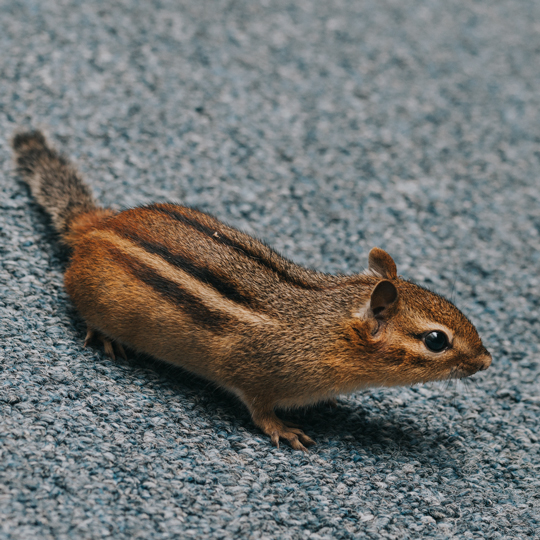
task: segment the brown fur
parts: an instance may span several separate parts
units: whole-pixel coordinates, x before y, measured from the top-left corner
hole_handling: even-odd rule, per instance
[[[302,406],[370,386],[399,385],[468,376],[489,366],[491,359],[472,324],[451,302],[399,277],[392,257],[376,247],[369,255],[369,270],[355,276],[333,276],[311,271],[286,260],[266,245],[194,209],[172,204],[156,204],[119,213],[96,207],[85,185],[68,163],[47,147],[41,133],[18,135],[13,142],[20,170],[39,202],[48,210],[61,237],[74,250],[65,277],[67,291],[89,326],[89,335],[100,334],[110,355],[114,354],[111,341],[184,367],[236,393],[251,411],[254,422],[278,445],[280,438],[288,440],[294,448],[303,450],[314,442],[298,428],[277,419],[275,408]],[[422,337],[432,330],[444,331],[451,339],[451,347],[440,353],[429,351]]]

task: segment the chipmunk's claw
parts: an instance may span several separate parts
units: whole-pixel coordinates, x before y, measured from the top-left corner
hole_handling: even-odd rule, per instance
[[[119,356],[124,360],[127,360],[127,356],[125,351],[121,343],[116,343],[115,345]]]
[[[84,341],[84,345],[82,345],[86,348],[92,340],[94,338],[95,334],[94,330],[88,327],[87,329],[87,333]]]
[[[271,443],[278,449],[280,439],[286,440],[293,449],[308,452],[307,447],[314,445],[316,443],[309,437],[295,424],[280,420],[272,411],[263,415],[254,413],[253,417],[255,422],[266,434],[270,436]]]
[[[103,345],[104,347],[104,351],[107,356],[113,360],[116,360],[115,356],[113,346],[111,341],[105,338],[102,338]]]
[[[302,430],[294,428],[289,428],[288,431],[280,433],[280,436],[288,441],[291,446],[296,450],[300,450],[307,453],[308,452],[307,447],[317,444],[311,438],[306,435]]]
[[[84,342],[84,347],[87,347],[95,338],[102,342],[105,355],[116,361],[115,348],[117,353],[122,359],[127,360],[127,356],[123,347],[121,343],[115,342],[114,343],[109,339],[104,336],[99,332],[93,329],[88,327],[86,336]]]

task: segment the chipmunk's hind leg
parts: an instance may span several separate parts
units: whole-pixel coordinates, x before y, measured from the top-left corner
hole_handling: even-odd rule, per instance
[[[284,439],[290,444],[293,449],[307,452],[307,447],[314,445],[316,443],[294,424],[280,420],[272,409],[264,409],[262,410],[252,411],[252,417],[255,424],[266,434],[270,436],[272,444],[279,448],[279,440]]]
[[[105,354],[114,361],[116,359],[115,354],[115,348],[118,355],[125,360],[127,360],[127,356],[123,347],[119,342],[113,342],[109,339],[96,330],[91,328],[92,327],[87,327],[87,332],[84,343],[84,347],[87,347],[95,338],[102,342],[104,349]]]

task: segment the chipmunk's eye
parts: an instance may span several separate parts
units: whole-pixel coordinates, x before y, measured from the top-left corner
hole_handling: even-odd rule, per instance
[[[446,334],[440,331],[433,331],[424,336],[424,343],[428,349],[434,352],[441,352],[447,348],[449,344]]]

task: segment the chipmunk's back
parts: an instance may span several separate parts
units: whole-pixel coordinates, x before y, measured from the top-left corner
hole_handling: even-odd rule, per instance
[[[173,204],[156,204],[132,209],[96,221],[85,214],[75,217],[71,225],[71,231],[78,231],[72,238],[73,254],[65,278],[67,291],[91,328],[142,351],[174,363],[181,359],[181,365],[213,380],[216,366],[248,336],[264,341],[264,327],[282,327],[285,333],[291,317],[304,317],[308,325],[313,318],[309,306],[332,284],[341,282],[340,278],[317,273],[295,265],[262,243],[197,210]],[[324,318],[328,325],[331,317]]]
[[[261,242],[237,230],[226,225],[209,215],[190,208],[168,203],[130,209],[100,221],[89,219],[86,213],[74,218],[71,229],[82,231],[71,241],[76,253],[89,242],[99,240],[124,268],[128,269],[141,280],[148,283],[152,280],[151,274],[143,270],[150,261],[159,261],[162,266],[174,268],[178,275],[211,288],[221,297],[249,310],[277,315],[282,311],[284,296],[308,295],[343,282],[343,278],[320,273],[295,265]],[[88,227],[79,227],[77,222],[90,223]],[[278,304],[272,302],[279,295]]]

